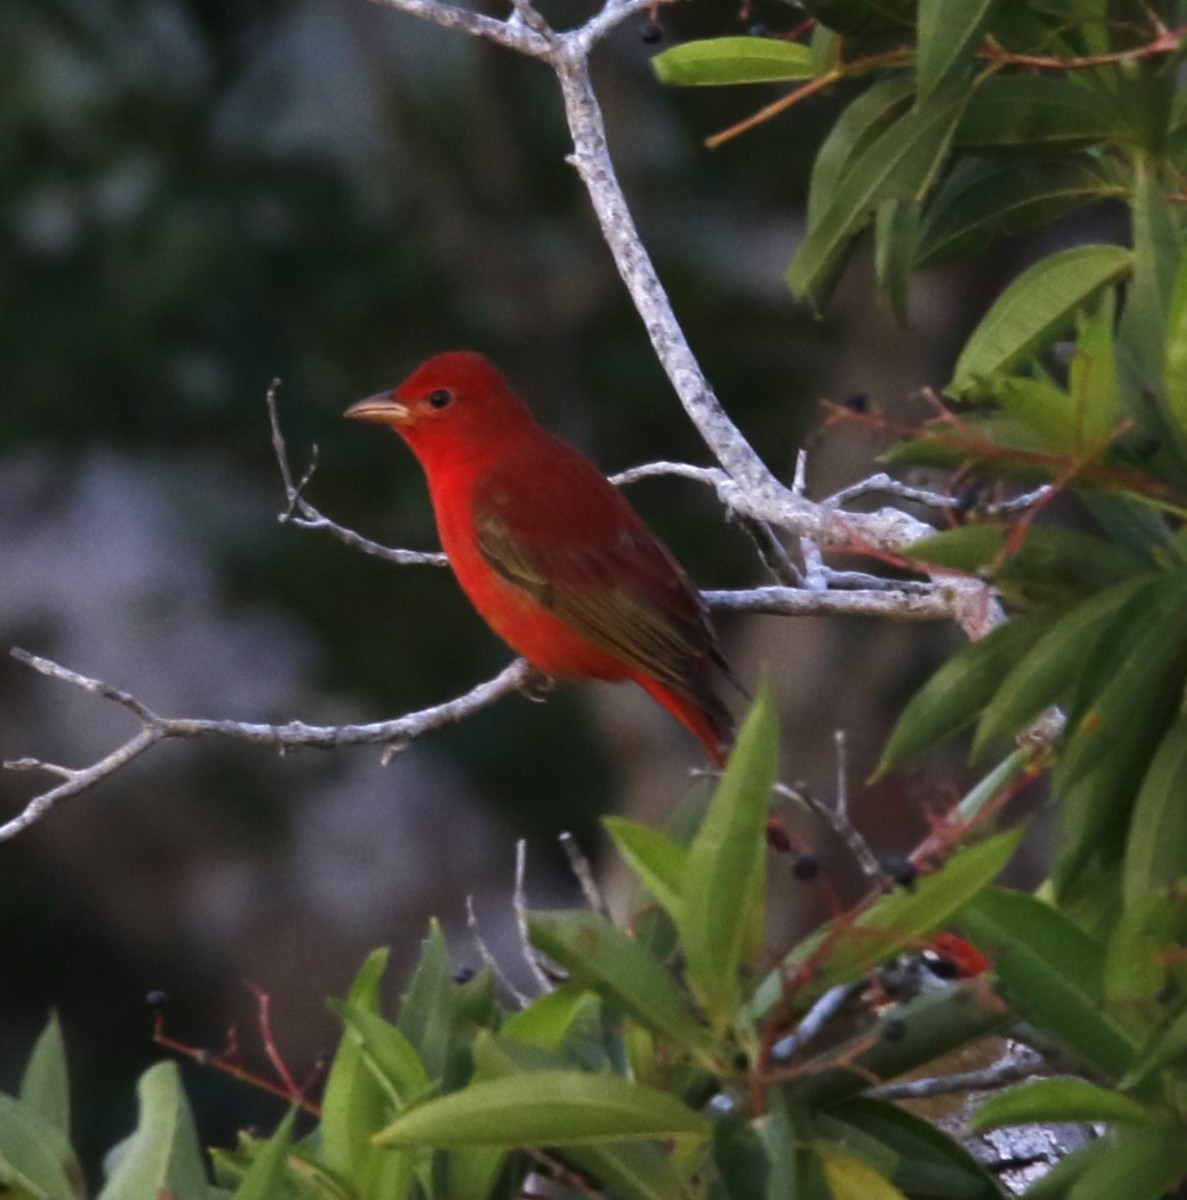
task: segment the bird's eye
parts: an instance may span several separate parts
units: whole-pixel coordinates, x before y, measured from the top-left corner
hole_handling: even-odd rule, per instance
[[[441,410],[449,406],[453,401],[455,397],[453,392],[447,389],[438,389],[427,395],[427,401],[430,406],[437,410]]]

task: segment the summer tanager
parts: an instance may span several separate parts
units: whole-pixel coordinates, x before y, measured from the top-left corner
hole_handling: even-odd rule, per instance
[[[714,666],[732,680],[701,599],[668,549],[646,527],[625,498],[582,454],[541,427],[501,373],[481,354],[455,351],[430,359],[392,391],[361,400],[346,411],[347,417],[391,426],[409,446],[425,470],[442,547],[463,590],[494,632],[546,676],[635,681],[699,738],[714,763],[722,766],[733,738],[734,720],[712,688]]]

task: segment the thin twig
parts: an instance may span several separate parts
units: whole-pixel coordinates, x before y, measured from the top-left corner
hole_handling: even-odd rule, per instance
[[[482,934],[474,905],[473,894],[467,894],[466,900],[467,924],[483,962],[489,967],[498,980],[513,998],[521,1009],[526,1008],[532,999],[515,986],[502,970],[497,960],[490,950]]]
[[[554,991],[554,983],[543,967],[537,952],[530,942],[527,917],[528,907],[526,892],[526,869],[527,847],[526,839],[519,839],[516,844],[515,887],[513,897],[513,907],[520,935],[523,957],[542,994]]]
[[[573,873],[579,884],[587,906],[590,910],[603,916],[609,916],[609,910],[597,884],[589,861],[581,850],[571,832],[562,830],[558,838]]]

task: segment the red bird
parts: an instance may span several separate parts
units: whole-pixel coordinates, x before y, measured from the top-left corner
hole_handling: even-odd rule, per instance
[[[346,417],[389,425],[405,440],[425,470],[442,547],[463,590],[495,633],[543,674],[556,677],[633,680],[698,737],[714,764],[723,765],[735,731],[732,717],[712,688],[712,667],[734,680],[721,654],[703,602],[668,549],[646,527],[624,497],[582,454],[541,427],[501,373],[484,357],[474,352],[453,352],[430,359],[393,391],[360,401],[346,410]]]

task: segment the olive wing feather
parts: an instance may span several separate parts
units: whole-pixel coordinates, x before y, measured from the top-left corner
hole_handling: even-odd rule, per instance
[[[502,579],[522,590],[580,636],[677,691],[689,694],[699,692],[707,659],[723,665],[703,603],[670,553],[646,528],[623,497],[586,460],[559,442],[566,454],[543,476],[504,471],[488,474],[473,491],[472,508],[477,547],[484,560]]]

